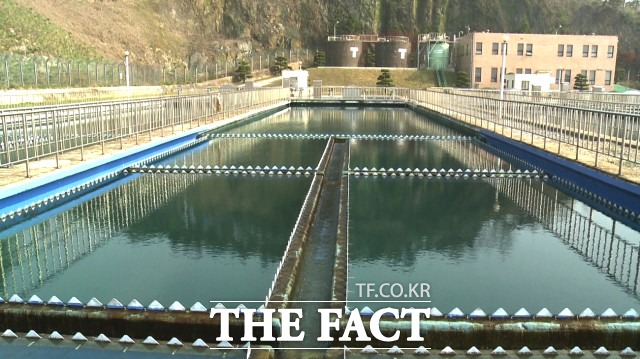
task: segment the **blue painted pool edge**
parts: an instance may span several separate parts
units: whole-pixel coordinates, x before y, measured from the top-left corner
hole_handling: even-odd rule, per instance
[[[130,166],[140,163],[165,154],[170,151],[199,144],[198,135],[202,133],[223,127],[235,122],[269,114],[288,108],[288,102],[285,101],[256,110],[222,121],[189,130],[182,133],[165,137],[104,158],[100,158],[65,169],[58,170],[40,178],[10,186],[2,190],[0,197],[0,214],[4,216],[11,212],[16,213],[42,200],[61,194],[63,198],[69,195],[68,190],[91,183],[99,183],[103,185],[118,178],[115,174]],[[74,196],[69,196],[69,200],[76,196],[74,190]]]
[[[467,124],[459,120],[420,106],[409,106],[414,110],[425,113],[432,117],[436,117],[446,122],[455,124],[458,128],[473,132],[481,137],[486,144],[504,152],[512,155],[541,169],[564,187],[574,185],[585,190],[587,197],[595,198],[600,197],[637,215],[633,220],[637,221],[640,214],[640,186],[612,176],[597,170],[537,148],[505,137],[491,131]],[[577,193],[581,191],[571,191]]]

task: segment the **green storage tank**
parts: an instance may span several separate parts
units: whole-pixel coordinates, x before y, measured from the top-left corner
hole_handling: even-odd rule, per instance
[[[428,68],[437,69],[447,69],[449,62],[449,44],[445,42],[438,42],[430,45],[428,59]]]

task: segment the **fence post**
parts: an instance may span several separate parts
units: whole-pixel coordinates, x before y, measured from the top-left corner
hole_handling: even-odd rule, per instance
[[[49,63],[49,59],[48,57],[45,61],[46,79],[47,83],[47,87],[50,87],[50,72]]]
[[[35,57],[33,60],[34,78],[34,87],[37,88],[38,86],[37,68],[37,61]]]
[[[68,61],[67,65],[68,79],[69,83],[69,87],[71,87],[72,80],[71,69],[71,61]]]
[[[21,84],[24,89],[25,86],[24,78],[23,67],[23,59],[20,59],[19,65],[21,81]]]

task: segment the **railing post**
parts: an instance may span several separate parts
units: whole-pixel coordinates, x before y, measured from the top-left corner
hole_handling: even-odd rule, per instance
[[[26,118],[26,114],[24,113],[22,114],[23,132],[23,136],[25,153],[26,165],[26,177],[29,178],[30,176],[30,167],[29,160],[28,141],[27,133]],[[14,139],[14,143],[16,141],[15,137]],[[15,146],[17,149],[17,142]]]
[[[600,148],[600,135],[602,124],[603,118],[603,113],[600,113],[598,119],[598,128],[596,136],[596,150],[595,161],[594,166],[597,167],[598,165],[599,154]]]
[[[622,172],[623,156],[624,155],[625,143],[627,125],[629,117],[628,116],[624,116],[624,122],[622,134],[622,138],[620,154],[619,158],[618,175],[619,176],[621,176]]]

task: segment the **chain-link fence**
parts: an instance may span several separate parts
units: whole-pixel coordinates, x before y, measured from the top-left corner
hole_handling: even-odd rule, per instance
[[[121,62],[112,62],[99,60],[77,59],[66,59],[50,57],[27,56],[12,54],[0,54],[0,89],[51,88],[92,87],[102,87],[123,86],[127,85],[127,68],[125,59]],[[252,72],[268,70],[275,62],[275,57],[284,56],[290,62],[309,62],[313,57],[313,53],[305,48],[294,50],[281,50],[250,54],[243,58],[191,66],[187,65],[168,66],[136,64],[128,61],[129,82],[130,86],[153,85],[175,85],[200,83],[233,75],[238,64],[242,60],[246,60],[249,64]]]

